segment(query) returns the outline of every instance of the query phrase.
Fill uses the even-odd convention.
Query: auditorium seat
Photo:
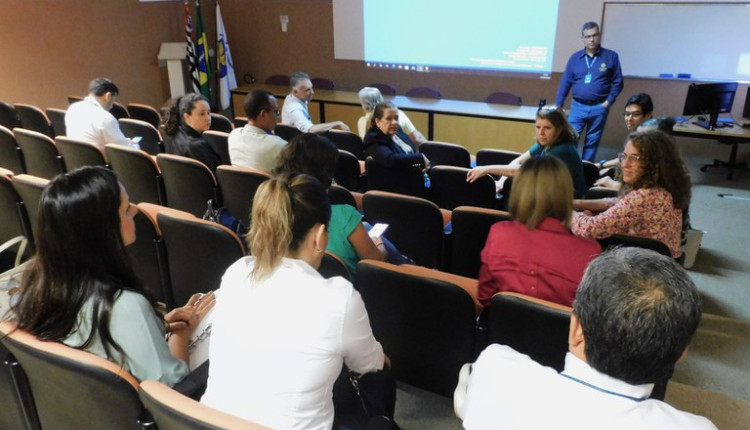
[[[0,126],[0,168],[5,168],[17,174],[25,173],[25,169],[24,165],[23,156],[21,149],[18,145],[14,134],[11,130],[3,126]]]
[[[80,167],[97,165],[102,166],[107,166],[105,153],[96,145],[86,141],[70,138],[63,135],[55,137],[55,142],[64,161],[67,170],[70,171]]]
[[[419,152],[425,155],[430,161],[431,166],[443,165],[469,168],[471,164],[471,157],[469,151],[461,145],[451,143],[435,141],[427,141],[419,145]]]
[[[165,152],[164,143],[161,134],[158,129],[158,125],[154,126],[148,122],[132,118],[123,118],[118,120],[121,131],[127,138],[142,137],[139,143],[140,149],[152,155],[156,155]]]
[[[389,95],[394,96],[397,94],[397,90],[395,86],[385,83],[372,83],[367,85],[368,87],[372,87],[376,88],[380,91],[382,95]]]
[[[271,176],[268,173],[258,170],[240,166],[221,165],[217,169],[216,174],[217,180],[221,189],[224,205],[231,214],[248,229],[250,225],[251,210],[257,188]]]
[[[339,158],[334,173],[334,178],[335,182],[350,191],[363,192],[366,187],[365,183],[366,179],[362,172],[362,164],[354,155],[347,151],[339,149]]]
[[[144,409],[138,397],[138,381],[120,365],[90,353],[70,347],[59,342],[43,341],[21,329],[17,329],[13,323],[8,321],[0,323],[1,341],[21,365],[29,383],[41,427],[46,429],[103,428],[114,430],[122,429],[133,430],[144,424]]]
[[[265,427],[252,422],[235,417],[204,405],[182,394],[160,382],[148,379],[140,384],[139,397],[153,418],[159,430],[270,430]]]
[[[276,75],[272,75],[265,79],[264,83],[268,85],[272,85],[287,86],[287,88],[290,84],[290,76],[286,75],[278,74]]]
[[[158,154],[157,159],[157,164],[162,173],[166,194],[166,199],[169,207],[188,212],[198,217],[202,217],[207,210],[209,201],[213,202],[214,208],[222,205],[221,193],[213,173],[200,161],[190,158],[172,154]]]
[[[166,193],[161,171],[153,157],[144,151],[122,145],[109,143],[105,147],[105,151],[109,163],[121,182],[128,192],[131,201],[136,203],[145,202],[167,205]]]
[[[582,160],[584,177],[586,189],[590,188],[594,186],[594,182],[600,178],[600,170],[597,165],[589,161]]]
[[[420,168],[412,166],[407,166],[387,167],[369,158],[365,162],[366,182],[368,191],[376,190],[421,197],[426,197],[425,180],[424,174]]]
[[[32,236],[30,223],[21,197],[15,189],[12,180],[12,172],[0,168],[0,273],[19,265],[27,253],[26,249],[32,247],[28,238]]]
[[[125,106],[117,102],[113,102],[112,106],[109,111],[116,119],[126,118],[130,117],[128,112]]]
[[[206,131],[202,134],[203,138],[210,144],[220,157],[220,164],[227,165],[231,164],[228,146],[228,142],[229,132],[226,132],[213,129]]]
[[[50,121],[46,114],[40,109],[33,105],[17,103],[14,107],[18,115],[20,122],[22,128],[29,130],[38,132],[54,139],[54,136],[50,122]]]
[[[320,265],[317,270],[325,278],[330,278],[335,276],[339,276],[351,282],[351,276],[347,267],[343,260],[331,252],[329,251],[325,251]]]
[[[35,244],[38,237],[38,223],[40,202],[43,190],[49,180],[25,174],[15,175],[12,178],[13,187],[22,200],[30,226],[31,237],[27,236],[32,252],[35,248]]]
[[[474,361],[485,342],[476,322],[479,304],[476,300],[476,279],[466,278],[420,267],[408,265],[399,266],[371,260],[363,260],[358,263],[355,287],[360,293],[367,309],[373,333],[389,356],[394,377],[401,382],[451,398],[457,383],[459,370],[464,363]]]
[[[221,131],[221,132],[230,133],[234,127],[231,120],[225,116],[221,114],[215,113],[210,113],[211,121],[210,130]]]
[[[28,380],[20,364],[6,347],[0,344],[0,404],[2,404],[2,414],[0,414],[0,428],[11,430],[41,430]]]
[[[243,116],[239,116],[241,117],[235,117],[233,120],[234,128],[240,128],[245,126],[248,122],[248,118]]]
[[[22,128],[17,128],[13,130],[17,143],[23,154],[25,169],[28,174],[47,179],[52,179],[57,175],[66,171],[64,162],[54,142],[51,138],[44,134]]]
[[[351,206],[357,208],[356,200],[351,192],[345,188],[338,185],[334,184],[329,187],[327,193],[332,204],[346,204]]]
[[[331,79],[325,78],[317,77],[319,78],[312,78],[311,81],[314,89],[325,90],[335,90],[335,84]]]
[[[477,278],[481,263],[480,254],[485,245],[491,226],[498,222],[512,219],[508,213],[497,210],[463,206],[454,209],[452,213],[452,227],[449,271],[454,274]]]
[[[136,205],[137,211],[134,217],[134,221],[137,234],[135,242],[125,248],[132,263],[133,269],[138,276],[144,283],[147,289],[157,301],[165,304],[168,311],[176,307],[172,293],[166,250],[154,215],[158,211],[150,207],[163,207],[147,203],[140,203]],[[179,306],[185,305],[182,302]]]
[[[66,111],[62,109],[52,108],[47,108],[45,112],[50,121],[52,132],[53,137],[60,136],[65,136],[66,134],[65,117]]]
[[[13,105],[4,101],[0,101],[0,125],[7,128],[11,130],[17,127],[22,127],[17,113]]]
[[[150,105],[135,103],[131,103],[127,105],[127,111],[131,119],[144,121],[150,124],[155,128],[158,129],[161,122],[161,118],[158,110]]]
[[[500,92],[494,92],[490,94],[485,98],[485,102],[495,104],[515,105],[519,106],[522,105],[522,98],[518,95],[511,93],[499,91]]]
[[[495,149],[489,149],[485,148],[478,151],[476,155],[476,165],[479,166],[489,165],[508,164],[522,154],[520,152],[507,150]]]
[[[283,139],[288,142],[293,138],[303,133],[298,129],[292,126],[284,124],[277,124],[275,128],[274,133],[275,134]]]
[[[406,97],[438,99],[442,98],[442,93],[437,89],[429,87],[413,87],[405,93]]]
[[[452,210],[459,206],[472,206],[492,209],[497,207],[496,185],[491,176],[484,176],[470,183],[466,179],[469,169],[460,167],[438,165],[430,169],[429,173],[431,185],[429,193],[430,200],[443,209]]]
[[[330,130],[324,134],[338,147],[338,149],[347,151],[352,154],[360,160],[364,160],[365,159],[363,151],[363,144],[362,140],[358,134],[349,131],[335,130]]]
[[[389,225],[384,235],[405,255],[411,258],[419,265],[432,268],[438,268],[442,267],[443,243],[443,231],[444,225],[442,213],[435,204],[427,200],[416,197],[380,191],[367,191],[363,197],[363,208],[366,221],[371,224],[384,223]]]
[[[671,257],[671,252],[666,244],[654,239],[621,234],[617,234],[606,238],[597,239],[601,246],[603,251],[616,247],[638,247],[655,251],[663,255]]]

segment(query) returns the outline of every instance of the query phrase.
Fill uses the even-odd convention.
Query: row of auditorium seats
[[[120,430],[144,429],[159,430],[183,429],[187,430],[244,429],[264,429],[265,427],[223,413],[203,405],[156,381],[149,380],[139,383],[131,374],[115,363],[90,353],[69,347],[61,343],[42,341],[7,321],[0,324],[0,399],[4,410],[0,417],[0,428],[22,430],[93,428]]]
[[[498,91],[490,94],[484,99],[486,103],[514,105],[522,106],[522,98],[515,94],[507,92]],[[405,94],[407,97],[437,99],[442,98],[442,93],[436,88],[421,86],[410,88]],[[331,90],[335,90],[335,84],[332,80],[325,78],[311,78],[314,89]],[[269,76],[264,82],[268,85],[273,85],[288,86],[290,83],[290,76],[278,74]],[[378,88],[383,95],[393,96],[397,94],[397,90],[395,86],[385,83],[369,83],[368,87]]]

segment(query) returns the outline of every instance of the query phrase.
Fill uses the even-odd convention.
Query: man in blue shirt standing
[[[613,51],[600,47],[601,34],[598,24],[594,22],[588,22],[582,25],[582,33],[585,49],[575,52],[568,61],[557,92],[555,105],[562,106],[568,93],[572,88],[572,99],[568,121],[580,135],[586,128],[586,136],[582,153],[582,159],[590,161],[594,161],[610,107],[623,89],[623,79],[618,54]]]

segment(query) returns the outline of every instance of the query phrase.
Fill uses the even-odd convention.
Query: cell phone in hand
[[[382,235],[388,227],[388,224],[382,223],[377,223],[369,230],[368,235],[372,238],[378,238],[382,236]]]

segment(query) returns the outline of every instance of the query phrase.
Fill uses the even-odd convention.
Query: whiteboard
[[[690,74],[690,80],[720,80],[750,82],[750,3],[638,3],[604,2],[602,28],[602,46],[614,50],[619,54],[623,72],[625,76],[658,77],[663,74]]]

